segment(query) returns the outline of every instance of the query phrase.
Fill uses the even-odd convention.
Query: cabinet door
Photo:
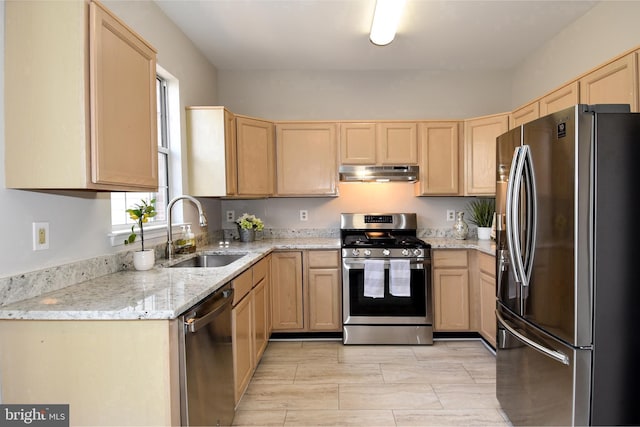
[[[153,49],[99,4],[90,2],[90,72],[93,77],[90,81],[91,102],[91,158],[93,182],[99,184],[128,185],[138,188],[158,189],[157,167],[158,163],[156,112],[156,55]]]
[[[433,273],[434,295],[434,312],[435,316],[434,329],[438,331],[468,331],[470,326],[469,319],[469,294],[468,269],[440,269],[436,268]]]
[[[303,315],[302,259],[301,252],[278,252],[272,254],[272,260],[271,268],[272,276],[271,286],[272,298],[272,316],[273,330],[298,330],[304,328]]]
[[[536,119],[540,117],[539,104],[537,101],[521,107],[510,114],[509,123],[509,128],[512,129],[526,123]]]
[[[396,165],[417,164],[417,123],[413,122],[384,122],[376,124],[377,140],[377,151],[378,163],[382,165]]]
[[[371,165],[376,163],[376,130],[375,123],[342,123],[340,126],[340,164],[367,164]]]
[[[308,270],[308,276],[309,290],[308,294],[309,316],[309,329],[313,331],[340,331],[342,327],[341,308],[341,291],[339,270],[335,268],[314,268]]]
[[[637,87],[637,74],[636,53],[634,52],[593,71],[579,80],[580,86],[580,103],[585,104],[602,104],[606,103],[629,104],[632,112],[638,112]]]
[[[255,286],[252,292],[254,301],[253,306],[254,334],[254,359],[256,364],[257,364],[265,350],[268,343],[269,336],[268,325],[268,312],[269,308],[268,299],[269,295],[268,294],[267,279],[263,279],[259,284]]]
[[[508,131],[508,114],[499,114],[465,121],[465,174],[466,180],[465,195],[480,195],[495,196],[495,190],[496,178],[495,174],[496,166],[496,138],[502,134]]]
[[[249,196],[265,196],[272,195],[274,191],[274,155],[273,124],[269,122],[246,117],[236,116],[237,176],[238,195]]]
[[[185,108],[188,165],[187,172],[189,179],[189,194],[194,196],[211,197],[220,197],[234,194],[236,186],[235,171],[235,124],[233,114],[222,107],[198,107]]]
[[[481,271],[479,275],[480,291],[480,331],[484,338],[487,339],[495,348],[496,342],[496,318],[495,314],[496,306],[496,299],[495,278],[493,276]]]
[[[575,105],[579,103],[579,84],[577,80],[541,98],[539,102],[540,117],[542,117]]]
[[[419,124],[418,133],[418,149],[420,172],[420,181],[416,183],[417,195],[459,195],[459,164],[460,160],[459,151],[460,140],[459,135],[459,122],[430,122]]]
[[[294,195],[337,195],[337,146],[336,125],[332,123],[277,123],[276,128],[276,151],[277,189],[276,194],[289,196]]]
[[[238,303],[232,310],[232,334],[233,338],[232,342],[234,363],[235,400],[237,405],[253,374],[254,361],[253,342],[253,335],[254,337],[252,314],[253,295],[249,294]]]

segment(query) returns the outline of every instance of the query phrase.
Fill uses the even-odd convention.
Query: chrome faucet
[[[167,242],[166,255],[167,259],[172,259],[175,253],[175,250],[173,246],[172,233],[172,216],[171,214],[173,205],[178,201],[183,199],[188,200],[194,203],[198,209],[199,215],[199,223],[201,227],[205,227],[207,224],[207,219],[205,215],[201,204],[198,200],[191,196],[187,195],[182,195],[174,198],[168,203],[167,208]]]

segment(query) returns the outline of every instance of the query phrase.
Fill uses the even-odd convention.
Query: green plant
[[[470,214],[469,221],[479,227],[491,227],[495,210],[495,199],[487,198],[478,198],[468,203],[468,210]]]
[[[253,229],[257,231],[262,231],[264,227],[263,221],[255,216],[256,215],[251,215],[245,212],[242,216],[236,219],[236,222],[239,228],[244,229]]]
[[[137,234],[133,231],[137,223],[140,231],[141,244],[141,248],[144,252],[144,241],[143,224],[148,222],[150,217],[151,219],[157,215],[154,204],[157,200],[153,199],[148,202],[143,199],[140,204],[134,205],[134,208],[125,210],[136,223],[131,228],[131,233],[125,241],[124,240],[125,245],[132,243],[135,241]]]

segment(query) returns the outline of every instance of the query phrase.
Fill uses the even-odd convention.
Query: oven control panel
[[[418,248],[414,248],[410,249],[406,248],[402,249],[396,248],[342,248],[342,258],[422,258],[426,255],[424,249]]]

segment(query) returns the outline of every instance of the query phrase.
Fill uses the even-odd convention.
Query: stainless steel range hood
[[[364,165],[344,165],[339,167],[339,179],[343,182],[416,182],[419,178],[419,167],[411,165],[404,166],[386,166]]]

